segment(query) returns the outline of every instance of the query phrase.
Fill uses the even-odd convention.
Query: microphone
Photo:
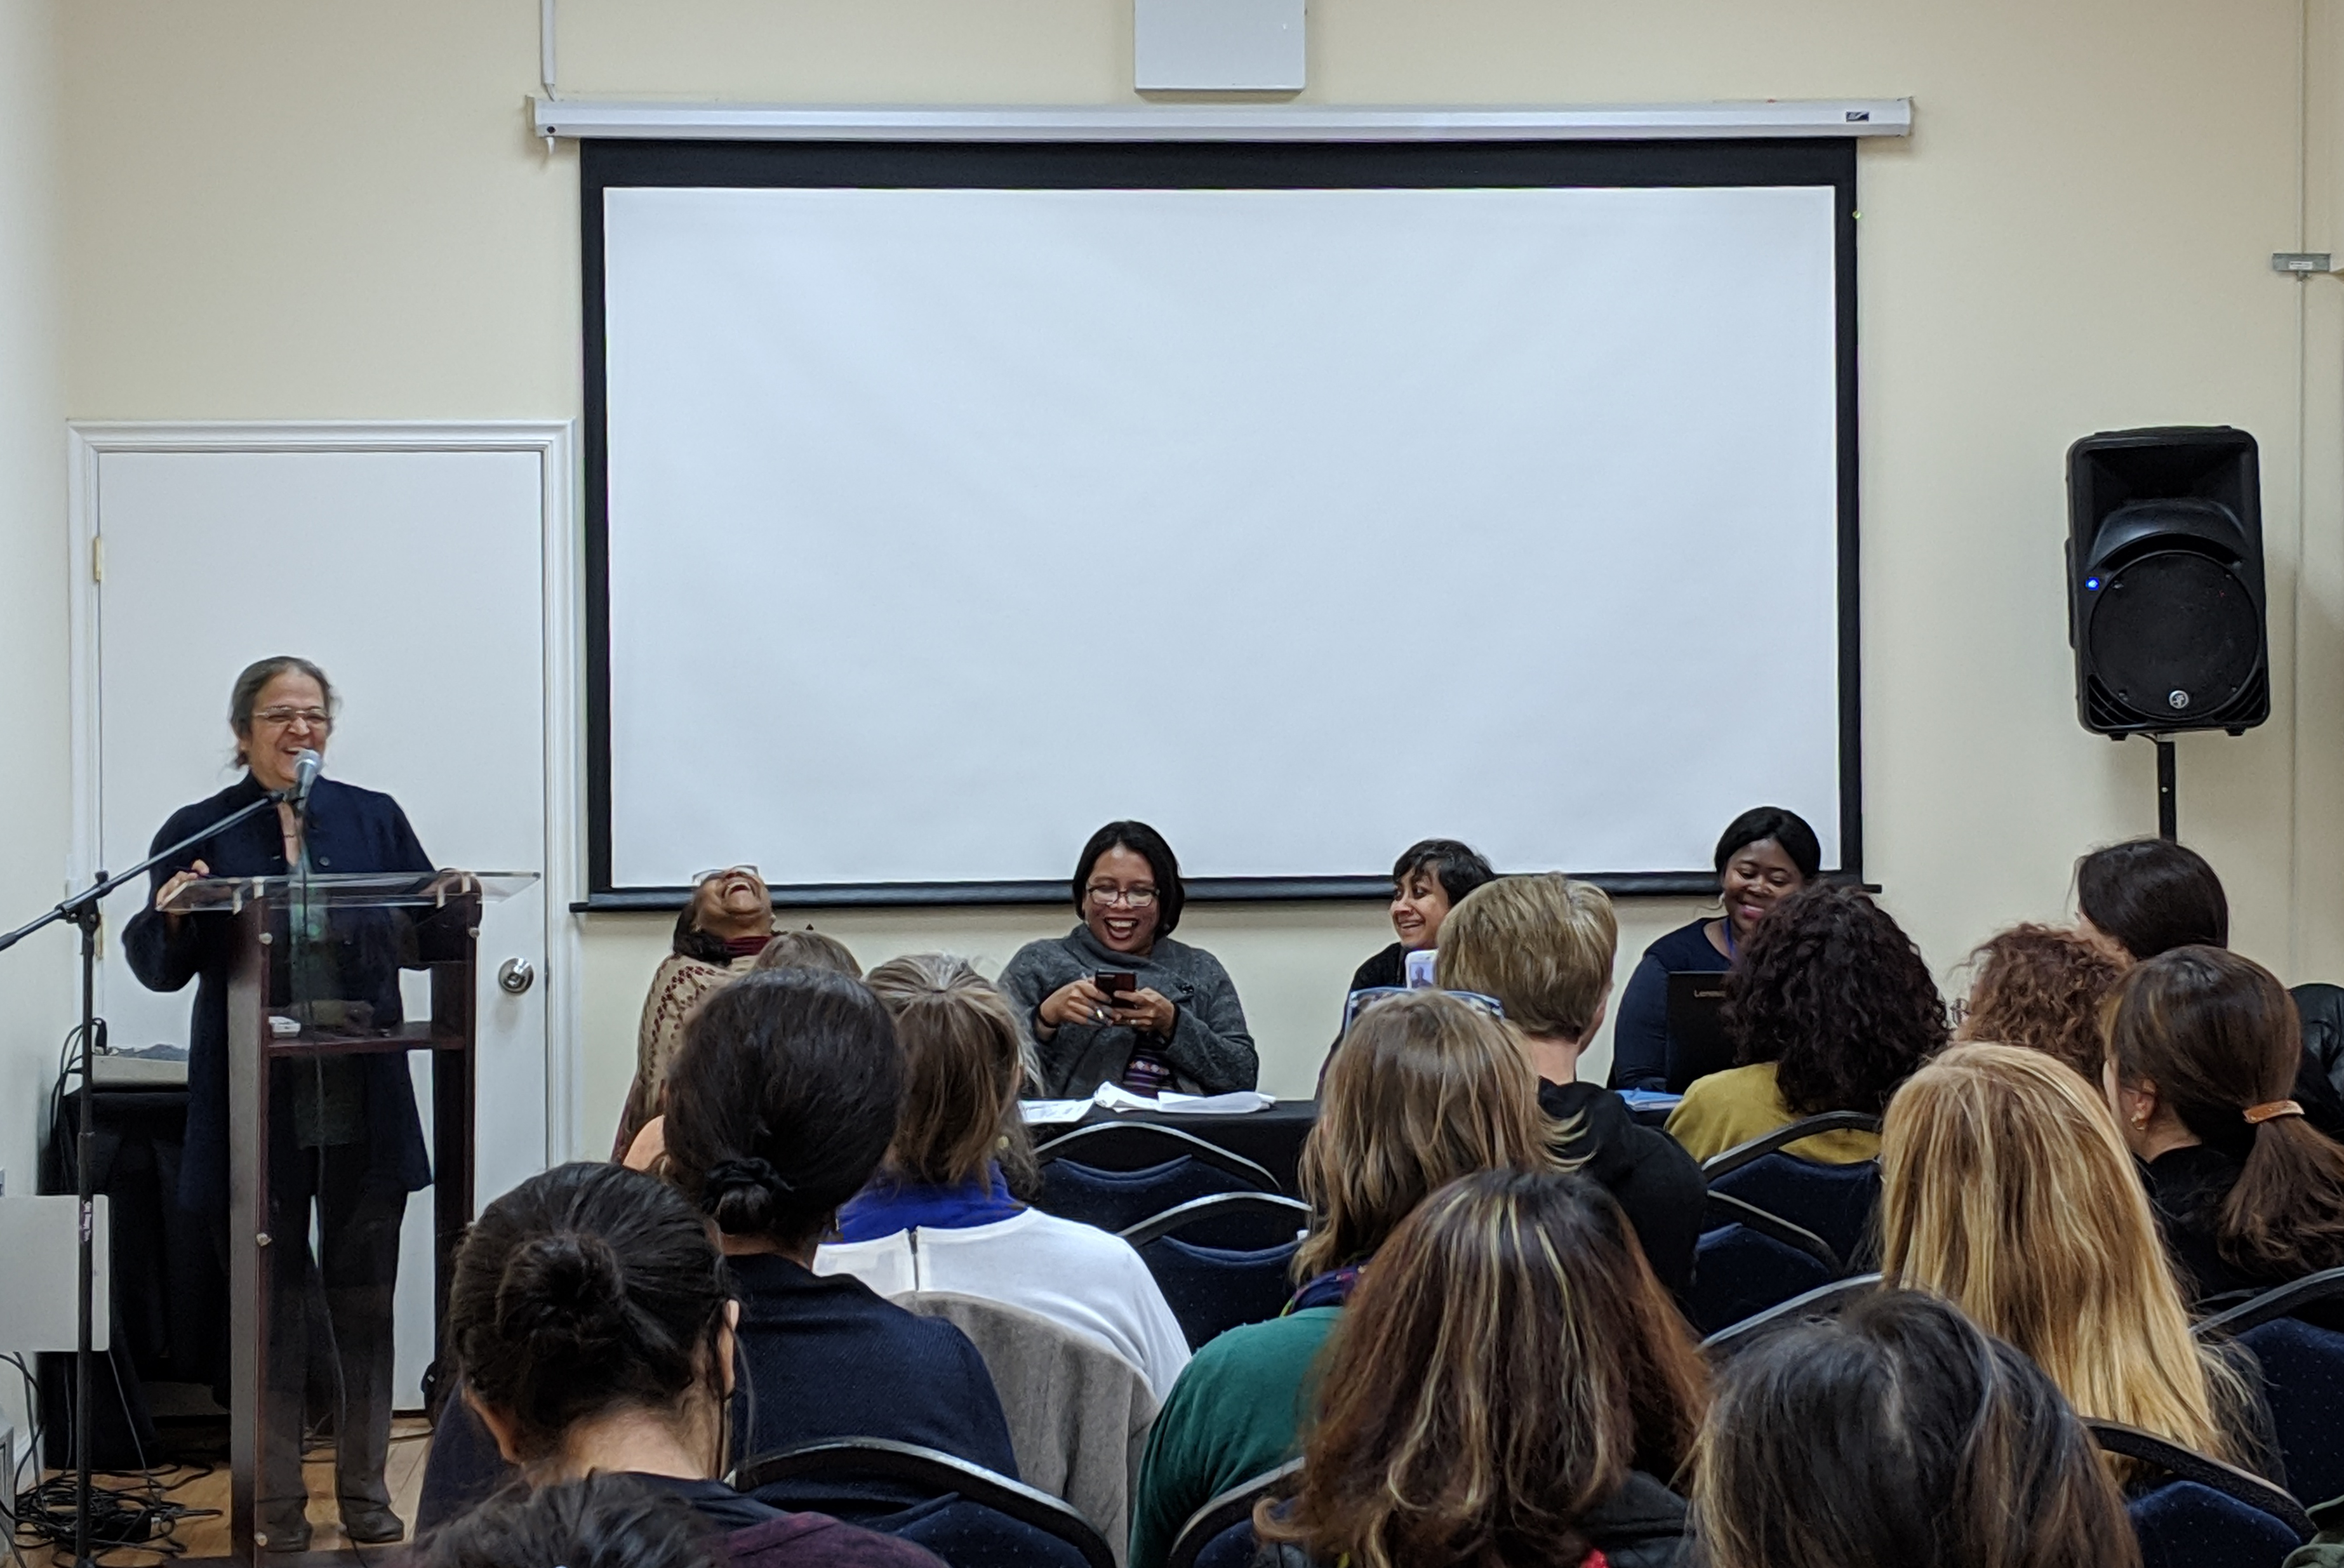
[[[322,757],[317,750],[306,748],[298,753],[295,770],[295,782],[291,792],[297,809],[305,811],[311,790],[322,768]]]

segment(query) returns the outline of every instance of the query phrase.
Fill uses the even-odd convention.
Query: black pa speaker
[[[2069,449],[2069,636],[2075,655],[2078,713],[2086,729],[2117,737],[2215,728],[2238,734],[2269,715],[2269,683],[2257,445],[2250,434],[2226,426],[2105,431],[2078,440]]]

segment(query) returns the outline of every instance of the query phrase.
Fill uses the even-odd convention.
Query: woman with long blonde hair
[[[1956,1045],[1913,1076],[1890,1102],[1883,1130],[1882,1269],[1887,1283],[1935,1292],[2036,1361],[2084,1417],[2120,1421],[2236,1464],[2272,1472],[2268,1411],[2248,1381],[2221,1354],[2192,1339],[2189,1316],[2144,1193],[2107,1108],[2073,1068],[2036,1050],[1990,1043]]]
[[[1263,1503],[1255,1519],[1258,1537],[1280,1544],[1281,1564],[1347,1563],[1352,1568],[1573,1568],[1599,1552],[1612,1568],[1661,1568],[1678,1560],[1686,1506],[1668,1487],[1687,1457],[1707,1401],[1707,1371],[1682,1318],[1653,1273],[1617,1200],[1591,1177],[1491,1170],[1450,1182],[1419,1207],[1385,1244],[1332,1340],[1299,1492],[1289,1508]]]
[[[1317,1358],[1352,1287],[1391,1233],[1434,1190],[1457,1178],[1487,1169],[1554,1170],[1553,1128],[1537,1106],[1535,1076],[1514,1030],[1459,996],[1425,989],[1381,1002],[1359,1017],[1328,1069],[1318,1118],[1304,1145],[1298,1175],[1315,1214],[1295,1266],[1303,1286],[1283,1317],[1231,1330],[1197,1351],[1150,1432],[1135,1502],[1130,1568],[1158,1568],[1187,1515],[1216,1494],[1292,1458]]]

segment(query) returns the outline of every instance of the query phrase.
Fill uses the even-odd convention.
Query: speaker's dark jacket
[[[124,949],[131,969],[148,988],[171,993],[197,979],[189,1037],[189,1099],[178,1201],[198,1214],[222,1214],[227,1207],[228,1151],[227,992],[234,953],[234,917],[218,913],[190,916],[174,925],[153,909],[152,895],[123,932]],[[396,801],[387,794],[320,777],[310,796],[306,843],[313,875],[433,870],[433,865]],[[369,1189],[408,1193],[428,1186],[431,1179],[406,1055],[394,1052],[362,1055]],[[288,874],[278,814],[266,810],[199,844],[152,873],[152,889],[200,859],[214,876],[276,876]],[[350,999],[370,1002],[378,1027],[399,1023],[399,954],[406,948],[385,917],[383,931],[359,929],[360,954],[345,970]],[[152,854],[261,798],[265,792],[248,773],[237,784],[174,814],[155,837]],[[272,1109],[272,1146],[292,1155],[289,1097],[279,1094]]]

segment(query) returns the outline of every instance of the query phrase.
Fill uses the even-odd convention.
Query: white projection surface
[[[1191,876],[1374,875],[1420,836],[1463,837],[1504,868],[1637,873],[1704,869],[1722,825],[1756,803],[1798,809],[1840,859],[1834,192],[1828,187],[1116,190],[614,187],[604,192],[611,884],[674,886],[705,867],[753,862],[774,885],[1065,879],[1080,842],[1103,821],[1137,816],[1164,830]]]

